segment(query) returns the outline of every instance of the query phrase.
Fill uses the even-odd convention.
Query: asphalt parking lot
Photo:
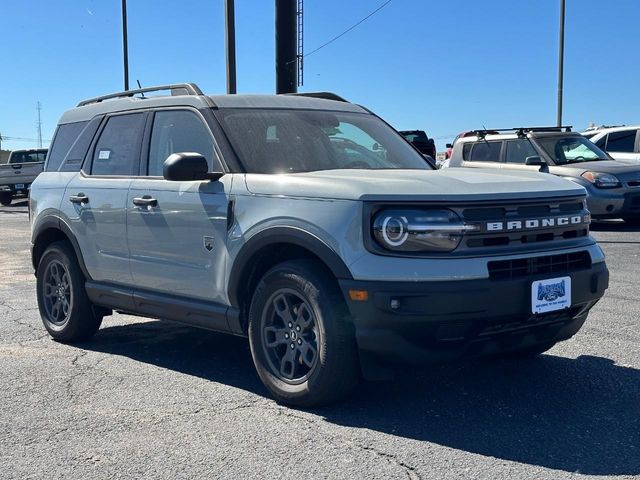
[[[0,474],[3,479],[32,478],[248,478],[544,478],[640,476],[640,319],[640,230],[615,221],[593,225],[593,232],[607,254],[611,277],[610,290],[594,309],[581,333],[537,359],[515,363],[497,360],[409,371],[388,383],[363,385],[350,400],[327,408],[305,411],[282,407],[270,399],[254,371],[247,341],[178,325],[116,314],[106,318],[100,331],[90,343],[71,346],[51,341],[42,327],[35,300],[35,282],[29,256],[29,227],[25,201],[0,209]]]

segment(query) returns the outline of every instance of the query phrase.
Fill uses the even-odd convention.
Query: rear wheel
[[[9,206],[12,202],[12,196],[11,192],[4,192],[0,193],[0,204],[4,206]]]
[[[96,312],[88,298],[84,287],[85,279],[80,269],[74,252],[67,242],[55,242],[47,248],[40,261],[37,270],[37,297],[40,314],[44,325],[51,337],[58,341],[65,342],[81,341],[89,338],[99,329],[103,315]]]
[[[254,363],[262,381],[276,399],[287,404],[302,406],[315,406],[330,403],[347,395],[357,385],[359,368],[355,340],[346,316],[346,307],[334,280],[320,263],[302,260],[283,263],[273,268],[265,274],[255,291],[251,304],[249,316],[249,340]]]

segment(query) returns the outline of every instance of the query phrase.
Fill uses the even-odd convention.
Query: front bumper
[[[505,280],[480,279],[476,280],[455,280],[439,282],[396,282],[340,280],[340,286],[347,301],[354,327],[361,358],[373,359],[394,363],[426,363],[451,361],[466,357],[501,353],[546,343],[568,339],[578,331],[586,319],[589,310],[603,295],[608,286],[609,275],[605,262],[598,262],[585,269],[568,273],[534,275]],[[565,310],[536,315],[531,313],[531,285],[532,281],[569,275],[572,282],[571,308]],[[368,301],[351,301],[349,294],[351,289],[368,291]]]
[[[619,218],[625,216],[629,216],[640,215],[640,191],[631,191],[624,189],[600,189],[590,186],[588,190],[587,205],[592,217],[601,219],[610,218]]]

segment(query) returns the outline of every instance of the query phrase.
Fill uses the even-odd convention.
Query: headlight
[[[448,252],[454,250],[459,244],[465,231],[474,230],[478,227],[463,224],[460,218],[452,211],[443,209],[438,210],[399,209],[390,208],[379,211],[375,216],[372,223],[373,235],[379,245],[386,250],[405,252]]]
[[[611,174],[595,172],[588,171],[580,175],[585,179],[599,188],[615,188],[620,186],[621,184],[618,178]]]

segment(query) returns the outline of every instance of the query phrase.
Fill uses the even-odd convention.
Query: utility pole
[[[128,54],[128,49],[127,26],[127,9],[126,0],[122,0],[122,25],[123,47],[124,78],[124,89],[125,91],[129,90],[129,77]]]
[[[41,110],[42,106],[40,101],[38,101],[36,105],[37,111],[37,115],[38,119],[37,124],[38,144],[38,148],[42,148],[42,133]]]
[[[226,62],[227,84],[227,94],[237,94],[236,83],[236,65],[235,42],[235,15],[234,0],[225,0],[225,16],[226,20],[225,24],[226,42]]]
[[[563,80],[564,58],[564,40],[565,18],[565,0],[560,0],[560,12],[559,43],[558,76],[557,108],[557,125],[558,127],[562,125],[563,102]]]
[[[275,10],[276,58],[276,94],[297,93],[297,0],[275,0]]]

